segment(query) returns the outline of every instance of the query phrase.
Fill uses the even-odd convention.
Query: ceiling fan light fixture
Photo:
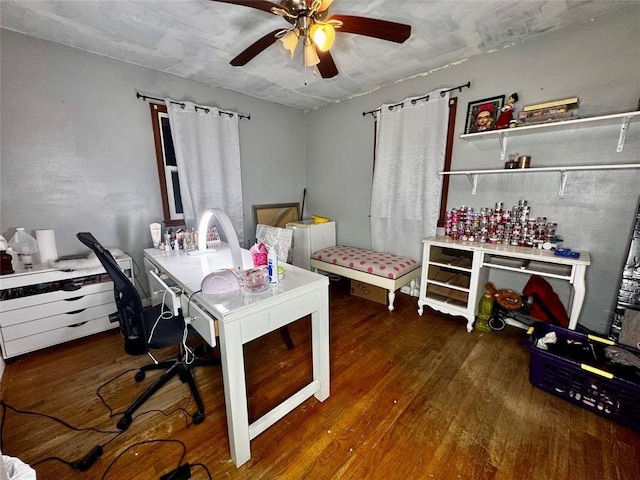
[[[320,63],[320,60],[317,54],[315,45],[310,41],[305,41],[304,50],[304,67],[314,66]]]
[[[333,0],[315,0],[312,4],[312,9],[315,11],[322,12],[329,8],[329,7],[333,2]]]
[[[320,51],[325,52],[329,50],[333,44],[335,39],[335,27],[329,23],[315,23],[311,26],[309,34],[313,42]]]
[[[293,58],[294,53],[298,43],[299,34],[296,28],[289,30],[279,38],[279,44],[280,50],[290,58]]]

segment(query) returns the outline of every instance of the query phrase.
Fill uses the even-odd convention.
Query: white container
[[[36,230],[36,237],[37,245],[40,256],[40,263],[47,263],[58,258],[55,236],[54,230],[50,229],[44,230]]]
[[[25,268],[29,268],[33,266],[33,254],[38,252],[37,242],[31,235],[27,233],[23,227],[18,227],[9,242],[9,246],[12,247],[15,252],[17,252],[19,260],[20,260]]]

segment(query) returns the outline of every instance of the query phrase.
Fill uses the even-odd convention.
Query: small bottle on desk
[[[270,246],[268,248],[268,273],[269,283],[276,286],[279,282],[278,267],[278,259],[276,249]]]

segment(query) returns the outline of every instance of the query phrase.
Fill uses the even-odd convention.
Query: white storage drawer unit
[[[310,270],[310,257],[316,251],[336,245],[336,229],[334,220],[323,223],[315,223],[293,222],[286,224],[286,228],[293,230],[293,265]]]
[[[110,323],[108,316],[116,311],[113,293],[113,283],[103,269],[95,269],[90,272],[84,271],[61,271],[52,269],[45,265],[35,265],[32,269],[16,269],[16,273],[0,276],[0,346],[5,359],[64,342],[117,327],[117,323]],[[117,258],[119,266],[132,279],[132,259],[127,256]]]

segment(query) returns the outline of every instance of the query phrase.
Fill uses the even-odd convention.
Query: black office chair
[[[109,316],[112,322],[118,321],[124,340],[124,348],[127,353],[134,356],[150,354],[150,349],[159,349],[178,344],[180,348],[179,356],[166,360],[143,366],[135,375],[135,380],[140,383],[145,377],[147,371],[161,369],[166,371],[137,398],[125,412],[117,424],[118,429],[125,430],[131,425],[133,413],[172,378],[177,375],[183,383],[188,383],[198,410],[193,416],[193,424],[201,424],[204,419],[204,406],[192,373],[193,367],[212,365],[219,365],[219,360],[198,358],[183,342],[185,327],[189,337],[197,334],[190,325],[186,325],[182,315],[172,316],[166,319],[167,313],[162,304],[143,310],[141,299],[133,284],[120,268],[110,252],[95,239],[91,233],[82,232],[77,234],[79,241],[88,247],[95,253],[114,284],[114,293],[117,312]]]

